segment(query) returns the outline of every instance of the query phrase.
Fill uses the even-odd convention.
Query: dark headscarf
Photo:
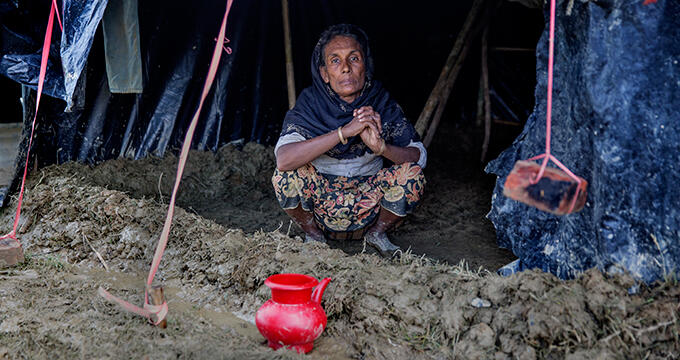
[[[363,106],[372,106],[374,110],[380,114],[382,122],[382,136],[388,144],[404,147],[412,141],[420,141],[413,127],[405,117],[401,108],[390,96],[381,83],[373,79],[373,62],[367,36],[358,26],[346,24],[332,25],[323,32],[313,51],[311,62],[311,69],[313,85],[303,90],[296,102],[294,108],[288,111],[284,119],[281,136],[296,132],[309,139],[328,133],[350,122],[353,117],[353,111]],[[335,37],[340,35],[351,37],[357,40],[363,51],[366,81],[362,92],[352,103],[348,103],[341,99],[322,78],[319,71],[320,66],[325,66],[324,53],[325,46]],[[364,155],[369,149],[362,141],[358,135],[348,139],[347,144],[338,144],[325,154],[338,159],[346,159],[358,157]]]

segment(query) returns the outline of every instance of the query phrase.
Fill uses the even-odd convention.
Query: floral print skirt
[[[275,170],[272,180],[277,199],[283,209],[294,209],[300,204],[305,211],[313,211],[315,219],[325,232],[353,232],[372,224],[378,216],[381,206],[396,215],[402,217],[412,212],[422,196],[426,182],[421,167],[414,163],[406,163],[382,169],[373,176],[346,177],[318,173],[312,165],[307,164],[295,170],[287,171]]]

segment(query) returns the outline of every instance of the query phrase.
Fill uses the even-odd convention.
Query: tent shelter
[[[679,133],[673,124],[678,120],[676,106],[680,100],[678,65],[680,53],[680,3],[673,1],[648,1],[640,2],[614,1],[578,5],[566,2],[558,13],[556,35],[555,84],[553,108],[553,153],[567,162],[574,172],[589,179],[588,203],[581,213],[558,218],[501,197],[503,180],[514,162],[540,153],[545,141],[545,98],[547,41],[545,32],[537,46],[537,104],[523,131],[511,147],[488,165],[487,170],[499,176],[489,217],[495,224],[500,245],[511,248],[520,259],[517,268],[539,268],[569,279],[591,266],[611,272],[623,271],[647,282],[665,278],[677,272],[680,267],[680,214],[677,209],[680,195],[675,185],[680,179],[678,164],[680,150]]]
[[[64,31],[52,47],[45,89],[46,94],[65,101],[46,101],[41,116],[36,151],[40,166],[74,160],[94,163],[121,156],[137,159],[150,155],[163,156],[168,149],[178,148],[199,89],[212,44],[209,40],[219,23],[214,4],[199,4],[187,12],[180,3],[162,4],[145,3],[137,9],[134,2],[113,3],[107,7],[107,1],[80,3],[65,1],[63,7]],[[375,43],[378,74],[413,118],[426,93],[422,91],[437,73],[436,67],[457,29],[440,30],[446,22],[463,22],[468,4],[423,6],[346,3],[299,4],[292,2],[291,11],[296,84],[310,83],[306,65],[317,34],[328,24],[340,21],[357,23],[365,27]],[[253,141],[270,144],[275,140],[285,106],[285,74],[282,70],[281,8],[279,3],[241,2],[235,5],[233,19],[228,32],[234,54],[223,58],[216,85],[210,95],[193,144],[196,149],[216,151],[219,146],[234,141]],[[10,79],[32,87],[37,83],[39,56],[35,51],[41,35],[47,2],[10,2],[3,6],[3,33],[1,71]],[[673,57],[677,40],[670,17],[676,10],[671,2],[636,8],[615,1],[610,7],[598,7],[625,20],[669,30],[661,41],[646,45],[652,50]],[[602,45],[586,41],[596,29],[595,17],[583,23],[593,28],[585,31],[581,43],[570,42],[578,33],[572,27],[581,20],[578,15],[593,12],[593,17],[606,15],[588,7],[575,7],[571,1],[558,18],[558,56],[565,56],[557,65],[558,81],[571,84],[559,77],[579,73],[560,46],[575,52],[587,46],[612,47],[606,37],[599,39]],[[590,260],[574,265],[549,264],[550,260],[525,260],[528,267],[538,266],[565,276],[597,264],[601,268],[624,262],[628,254],[609,260],[581,254]],[[536,237],[523,230],[510,236],[503,226],[512,216],[497,217],[498,205],[492,212],[502,246],[521,252],[518,244]],[[563,151],[581,153],[594,144],[593,139],[580,139],[577,146],[566,140],[573,136],[573,127],[562,128],[557,117],[557,132],[567,144]],[[469,65],[455,95],[474,99],[465,88],[479,74]],[[539,125],[532,126],[545,107],[539,102],[524,133],[532,131],[540,137]],[[659,227],[663,244],[673,237],[675,225]],[[514,114],[502,97],[497,96],[496,107],[524,120],[523,114]],[[630,49],[599,54],[598,61],[614,56],[626,57]],[[661,272],[651,269],[637,275],[650,280]],[[666,85],[672,77],[672,71],[662,71],[659,75]],[[609,252],[608,245],[595,245],[594,253]],[[539,60],[545,60],[544,42],[539,42]],[[667,96],[672,103],[676,94],[672,81]],[[624,242],[639,243],[642,234],[637,234]],[[611,227],[598,220],[589,228]],[[566,235],[545,232],[547,238],[556,239]],[[586,109],[578,119],[588,117],[596,109]],[[665,194],[662,203],[673,203],[673,195]],[[638,82],[627,86],[639,89],[649,84]],[[586,57],[584,71],[595,71]],[[539,81],[542,77],[543,62],[538,61]],[[649,34],[642,32],[638,37],[643,44]],[[497,162],[490,167],[503,177]],[[122,30],[110,24],[132,24]],[[500,80],[507,76],[499,64]],[[125,69],[127,76],[111,77]],[[600,83],[601,73],[589,83]],[[542,87],[538,86],[537,97],[542,100]],[[419,58],[407,63],[402,56]],[[544,244],[548,248],[559,248],[564,245]],[[498,81],[498,90],[510,81]],[[648,77],[645,67],[636,72]],[[498,31],[494,40],[504,41]],[[530,32],[531,26],[522,26],[524,32]],[[600,184],[593,178],[595,192]],[[656,209],[666,209],[661,205],[650,205]],[[522,207],[511,212],[530,211]],[[548,224],[535,227],[543,231]],[[611,102],[620,100],[612,94]],[[610,235],[603,234],[605,243]]]
[[[142,92],[114,93],[109,77],[111,64],[135,56],[118,56],[107,48],[116,34],[126,40],[126,33],[105,30],[114,3],[97,2],[82,8],[67,1],[64,5],[64,35],[55,29],[46,86],[48,96],[42,98],[34,149],[39,167],[72,160],[93,164],[116,158],[138,159],[176,153],[197,103],[219,22],[215,4],[204,4],[187,11],[182,4],[140,4],[137,12],[139,39]],[[363,26],[371,37],[378,74],[415,124],[467,17],[472,3],[442,4],[414,7],[408,2],[363,4],[359,2],[306,4],[291,1],[290,8],[296,88],[298,93],[311,82],[309,57],[320,32],[331,23],[352,22]],[[228,46],[234,51],[222,57],[217,79],[205,104],[194,140],[193,149],[215,151],[226,144],[253,142],[272,145],[278,136],[283,115],[288,107],[280,3],[236,2],[227,28]],[[532,109],[535,61],[532,50],[543,26],[540,10],[509,1],[496,9],[481,7],[466,45],[469,49],[448,101],[441,128],[474,128],[474,140],[464,142],[475,160],[480,157],[482,137],[476,127],[480,70],[480,42],[482,18],[489,15],[495,22],[513,24],[513,17],[526,18],[511,34],[491,26],[489,36],[490,96],[495,117],[510,124],[499,124],[490,149],[496,153],[509,142]],[[37,84],[39,51],[48,2],[42,3],[17,3],[6,8],[6,37],[2,67],[6,77],[25,84],[29,104],[35,94],[27,89]],[[480,216],[477,221],[485,227],[480,236],[489,239],[494,268],[512,259],[510,253],[495,250],[492,226]],[[8,83],[6,102],[18,111],[19,84]],[[481,174],[479,161],[473,160],[471,166],[445,164]],[[420,252],[431,254],[445,250],[437,250],[436,241]],[[79,69],[63,70],[76,65],[81,67],[80,76],[64,77],[63,72],[77,73]],[[17,165],[14,185],[16,189],[23,168]],[[446,153],[435,141],[431,154]],[[32,120],[32,107],[27,105],[24,121]],[[461,152],[453,156],[463,159],[468,155]],[[478,250],[480,259],[490,256]],[[452,261],[459,261],[460,255],[451,255]],[[69,42],[62,40],[63,36],[75,39]],[[19,30],[31,23],[30,30]]]
[[[641,150],[626,149],[638,140],[597,141],[620,107],[602,109],[598,102],[626,104],[632,95],[654,89],[660,95],[637,97],[635,103],[650,101],[650,109],[670,109],[666,112],[646,110],[633,120],[653,116],[656,130],[673,113],[671,104],[677,103],[677,90],[672,59],[677,55],[677,26],[672,17],[678,10],[674,2],[648,3],[638,6],[619,1],[604,5],[581,5],[570,2],[561,3],[558,13],[555,122],[556,150],[577,161],[582,172],[591,174],[591,200],[586,213],[558,219],[496,196],[490,216],[496,227],[500,246],[513,250],[524,262],[523,267],[538,267],[567,278],[594,265],[602,269],[620,266],[648,282],[673,269],[680,255],[672,250],[679,224],[672,206],[679,198],[667,185],[676,178],[673,162],[660,166],[677,147],[672,133],[669,140],[654,134],[659,146],[649,157],[639,158]],[[203,80],[219,19],[215,3],[200,3],[188,10],[180,2],[162,3],[108,2],[104,0],[85,3],[63,1],[64,31],[54,36],[45,88],[46,99],[41,111],[35,151],[38,166],[73,160],[92,163],[119,157],[138,159],[151,155],[160,156],[179,147]],[[295,78],[298,91],[310,82],[307,64],[316,36],[329,24],[348,21],[365,27],[375,46],[377,73],[413,120],[418,115],[441,64],[461,29],[445,25],[464,22],[471,3],[425,5],[348,2],[307,4],[290,2]],[[237,2],[227,34],[234,54],[223,56],[216,82],[208,98],[192,145],[194,149],[215,151],[222,145],[233,142],[274,143],[286,105],[286,94],[280,3]],[[28,87],[36,87],[40,56],[37,52],[49,2],[17,2],[4,3],[0,69],[5,76]],[[517,78],[532,60],[515,61],[501,49],[491,56],[493,115],[501,121],[525,121],[532,104],[532,79]],[[506,43],[515,50],[533,41],[537,28],[521,17],[531,19],[532,11],[516,3],[487,4],[477,23],[494,19],[499,25],[491,25],[491,47],[498,50]],[[546,53],[545,35],[538,43],[536,106],[519,140],[499,159],[488,168],[499,176],[497,195],[511,163],[541,141]],[[458,124],[471,121],[477,96],[478,42],[456,83],[452,101]],[[601,186],[610,180],[595,171],[594,158],[608,165],[612,160],[633,162],[605,172],[614,172],[620,191],[633,194],[623,204]],[[635,52],[622,44],[635,40],[647,47],[644,67]],[[641,167],[646,177],[659,179],[644,190],[630,190],[643,184]],[[617,117],[618,134],[638,132]],[[593,91],[581,100],[582,82],[593,84]],[[528,211],[532,216],[532,225],[514,223]],[[611,16],[621,21],[621,34],[613,32]],[[610,147],[624,152],[602,158]],[[649,204],[639,201],[649,194],[656,194]],[[30,105],[26,107],[24,122],[32,118]],[[24,103],[31,103],[31,93],[24,90]],[[600,114],[603,124],[594,123],[593,114]],[[629,71],[622,67],[628,61],[637,70]],[[622,218],[621,212],[630,208],[630,219]],[[5,99],[18,98],[16,87]],[[12,108],[11,116],[17,117],[16,100]],[[659,267],[659,252],[667,264]],[[660,98],[670,107],[657,107]],[[631,80],[618,83],[624,73]],[[499,30],[512,27],[512,35]],[[647,41],[660,33],[660,41]],[[635,32],[636,26],[651,30]],[[672,132],[667,125],[660,134]],[[473,37],[480,37],[478,24]],[[618,172],[631,175],[618,178]],[[122,28],[111,24],[129,24]]]
[[[168,357],[212,358],[227,351],[236,358],[273,358],[248,320],[269,294],[262,280],[273,273],[292,271],[333,278],[324,301],[330,324],[311,357],[396,358],[615,358],[672,357],[679,352],[677,299],[680,291],[673,279],[680,261],[678,172],[680,137],[675,123],[680,102],[680,2],[667,0],[558,1],[553,119],[553,151],[559,159],[590,182],[587,205],[581,212],[559,218],[502,197],[503,182],[514,162],[541,153],[545,138],[547,23],[543,1],[462,1],[415,4],[409,1],[289,1],[296,92],[310,83],[308,58],[318,35],[329,23],[350,22],[365,28],[373,44],[377,74],[414,122],[420,117],[475,4],[484,4],[444,78],[458,69],[446,100],[439,97],[441,121],[430,148],[429,174],[433,190],[428,213],[403,226],[425,233],[431,227],[463,232],[465,225],[432,214],[466,212],[462,202],[477,182],[487,187],[483,203],[500,245],[520,257],[508,270],[541,269],[503,278],[429,260],[422,251],[388,262],[366,254],[351,256],[319,244],[301,244],[258,207],[271,199],[259,188],[246,188],[250,181],[266,187],[272,162],[271,145],[277,138],[283,114],[288,107],[281,6],[277,1],[236,1],[227,26],[228,46],[203,109],[189,159],[202,160],[182,183],[214,203],[211,182],[244,190],[229,217],[250,209],[271,226],[264,231],[228,229],[193,213],[191,194],[176,214],[171,243],[161,268],[173,311],[166,332],[133,322],[93,294],[100,284],[139,303],[137,276],[147,268],[166,207],[168,177],[144,172],[157,164],[171,166],[197,103],[224,8],[223,3],[104,0],[82,1],[63,0],[58,2],[64,31],[55,28],[30,169],[34,176],[26,198],[27,216],[21,219],[21,237],[32,246],[26,266],[0,273],[0,355],[39,357],[48,349],[68,357],[143,356],[165,344]],[[2,229],[10,222],[12,198],[25,156],[40,61],[40,48],[51,0],[0,2],[0,69],[4,123],[22,122],[24,130],[12,185],[0,190]],[[478,162],[483,148],[484,103],[493,124],[485,169],[498,177],[492,191]],[[471,237],[456,243],[486,258],[492,253]],[[442,191],[457,175],[470,181],[454,196]],[[116,172],[132,177],[126,189],[105,182]],[[484,87],[484,62],[488,65],[489,92]],[[656,287],[640,286],[660,279]],[[433,241],[430,248],[447,246]]]
[[[181,3],[141,4],[138,11],[143,90],[139,96],[133,91],[121,93],[110,90],[106,67],[119,61],[105,49],[107,35],[96,26],[106,18],[106,1],[94,2],[82,9],[66,0],[64,7],[65,39],[72,37],[74,42],[59,41],[59,33],[55,37],[45,93],[67,102],[57,102],[44,112],[51,115],[41,131],[51,135],[57,142],[41,142],[41,152],[52,154],[59,150],[58,157],[40,160],[41,165],[72,160],[96,162],[120,156],[138,159],[150,155],[162,156],[168,149],[177,148],[182,130],[193,110],[196,90],[201,86],[213,43],[205,40],[215,34],[220,22],[214,4],[203,4],[186,11]],[[292,2],[290,6],[296,82],[298,92],[310,83],[309,57],[319,33],[329,24],[345,21],[362,25],[371,36],[376,55],[377,73],[415,122],[460,28],[445,26],[450,23],[462,24],[470,4],[414,6],[406,2],[387,7],[383,3],[363,4],[359,2],[308,4]],[[195,149],[215,151],[219,146],[232,141],[253,141],[270,144],[277,139],[282,115],[286,108],[286,86],[280,3],[243,2],[234,4],[233,19],[227,32],[234,54],[224,57],[215,89],[210,97],[195,139]],[[6,39],[3,43],[3,74],[10,79],[35,87],[39,56],[36,52],[44,27],[45,3],[19,4],[17,8],[8,5],[6,11]],[[518,29],[513,36],[531,45],[540,30],[540,15],[511,2],[505,11],[532,19],[529,24]],[[533,79],[520,80],[524,96],[515,110],[520,120],[531,106],[531,90]],[[480,70],[472,64],[459,94],[476,101],[476,91],[462,91],[466,85],[476,85]],[[418,52],[418,60],[406,69],[396,64],[395,55]],[[513,40],[499,31],[497,41],[513,46]],[[16,24],[31,24],[30,33],[23,35]],[[87,18],[87,27],[83,26],[80,17]],[[478,54],[472,50],[469,58],[478,58]],[[512,73],[512,69],[503,69],[504,74]],[[428,14],[439,13],[434,19]],[[534,62],[529,55],[527,64]]]
[[[626,104],[634,93],[655,89],[660,95],[636,97],[636,103],[649,100],[651,109],[669,109],[667,114],[644,110],[633,122],[651,115],[662,127],[677,99],[673,62],[667,64],[677,53],[676,6],[674,2],[647,2],[639,6],[618,1],[605,5],[580,5],[570,1],[560,5],[557,26],[556,110],[573,109],[555,112],[556,150],[577,160],[583,172],[592,175],[590,209],[605,209],[558,219],[496,197],[490,216],[496,227],[500,246],[511,249],[524,261],[524,267],[538,267],[567,278],[594,265],[602,269],[620,266],[649,281],[674,268],[679,255],[672,250],[679,217],[669,207],[679,199],[665,184],[674,183],[673,162],[657,167],[676,147],[674,140],[653,135],[662,145],[649,157],[639,158],[641,150],[625,150],[638,140],[598,144],[602,127],[619,108],[603,110],[598,102]],[[213,3],[201,3],[188,10],[180,3],[157,3],[111,2],[105,0],[86,3],[63,1],[64,32],[55,36],[44,93],[57,100],[44,101],[35,152],[40,166],[72,160],[94,163],[118,157],[140,159],[150,155],[160,156],[179,147],[195,104],[219,19]],[[346,21],[362,25],[371,36],[376,52],[377,74],[415,120],[442,61],[461,29],[445,25],[464,22],[470,3],[415,5],[407,2],[388,5],[378,2],[368,4],[351,2],[305,4],[294,2],[289,5],[294,47],[295,81],[298,91],[310,82],[306,64],[318,33],[329,24]],[[192,145],[195,149],[216,151],[221,145],[232,142],[274,143],[286,105],[286,93],[280,3],[237,2],[228,33],[233,54],[224,57]],[[14,2],[4,3],[0,71],[12,80],[35,88],[40,56],[37,51],[48,1],[40,2]],[[526,58],[513,64],[512,56],[491,55],[493,111],[501,121],[525,121],[532,101],[527,89],[533,87],[533,80],[516,78],[529,63]],[[491,25],[491,46],[532,42],[532,21],[514,21],[532,13],[526,8],[511,2],[486,7],[477,23],[493,19],[499,26]],[[545,35],[538,45],[536,108],[511,153],[507,152],[488,169],[499,176],[497,195],[509,165],[541,138],[546,50]],[[459,125],[473,116],[477,90],[471,90],[479,77],[478,52],[473,50],[457,82],[453,96]],[[619,192],[633,193],[631,201],[620,203],[607,191],[600,197],[601,174],[594,172],[594,157],[608,164],[611,159],[632,160],[612,173],[633,173],[615,181],[620,184]],[[635,177],[649,168],[645,176],[659,179],[638,194],[630,189],[646,182]],[[514,224],[516,215],[529,211],[536,225]],[[622,44],[635,40],[646,46],[645,57]],[[588,98],[580,99],[581,81],[595,86]],[[636,133],[617,116],[618,133]],[[610,147],[624,152],[605,159],[600,154]],[[612,31],[611,16],[621,21],[621,34]],[[612,215],[630,208],[630,220]],[[650,204],[635,200],[656,193]],[[593,115],[599,113],[604,124],[594,124]],[[25,120],[30,119],[31,107],[26,107]],[[635,72],[622,68],[629,61]],[[639,58],[651,59],[641,68]],[[17,117],[16,100],[10,116]],[[670,107],[657,107],[660,98]],[[660,253],[666,265],[658,267]],[[647,41],[660,33],[660,41]],[[624,74],[631,80],[618,83]],[[512,34],[506,34],[503,28],[513,28]],[[130,24],[121,29],[111,24]],[[632,260],[644,253],[649,258]],[[576,242],[573,234],[584,234]]]

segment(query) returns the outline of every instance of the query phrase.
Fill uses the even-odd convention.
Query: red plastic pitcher
[[[326,314],[320,304],[323,293],[332,278],[325,278],[320,282],[310,276],[299,274],[278,274],[268,277],[265,281],[265,285],[271,289],[272,298],[263,304],[257,312],[255,318],[256,325],[261,334],[268,340],[268,345],[275,350],[285,346],[300,353],[307,353],[313,349],[313,342],[325,329],[327,322]]]

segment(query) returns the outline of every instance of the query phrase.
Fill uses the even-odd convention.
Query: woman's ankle
[[[301,226],[302,230],[306,233],[304,234],[315,237],[323,237],[323,232],[314,224],[310,224],[312,225]]]
[[[387,230],[385,226],[380,226],[379,221],[377,221],[367,229],[365,234],[382,234],[386,233]]]

